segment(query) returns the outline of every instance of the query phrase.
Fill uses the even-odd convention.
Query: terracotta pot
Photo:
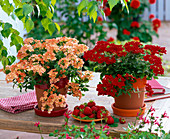
[[[43,85],[35,85],[35,89],[38,105],[38,110],[41,110],[42,103],[40,102],[40,98],[44,96],[43,94],[44,90],[49,89],[50,85],[46,84],[41,84]],[[65,85],[69,84],[68,83],[68,78],[62,78],[61,80],[54,84],[56,85],[60,88],[56,91],[61,92],[59,93],[66,96],[67,92],[67,88],[66,90]],[[64,108],[62,107],[55,107],[55,105],[53,111],[61,110]]]
[[[139,108],[143,108],[144,106],[145,89],[146,82],[146,77],[142,79],[137,79],[137,82],[133,84],[133,87],[140,92],[136,93],[138,92],[132,92],[131,90],[131,96],[130,96],[127,94],[122,94],[121,96],[117,97],[115,97],[115,102],[114,107],[118,109],[134,110],[138,110]],[[137,116],[137,114],[134,114],[134,116]]]

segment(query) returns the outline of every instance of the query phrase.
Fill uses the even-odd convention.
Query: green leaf
[[[53,16],[53,15],[49,9],[46,14],[46,15],[50,20]]]
[[[20,5],[20,1],[18,0],[13,0],[14,3],[16,7]]]
[[[51,36],[53,33],[56,29],[54,23],[53,22],[49,24],[48,25],[48,30]]]
[[[50,133],[49,136],[54,136],[54,134],[52,133]]]
[[[7,58],[9,63],[8,64],[8,65],[12,65],[13,63],[16,59],[16,57],[14,56],[8,56]]]
[[[60,32],[60,27],[56,22],[55,25],[58,31]]]
[[[54,6],[56,4],[56,0],[51,0],[51,4]]]
[[[43,1],[48,7],[50,4],[51,0],[43,0]]]
[[[1,39],[0,42],[0,51],[3,47],[3,43]]]
[[[29,2],[33,1],[31,0],[22,0],[22,3]]]
[[[9,23],[5,23],[4,26],[4,28],[2,29],[6,30],[11,28],[13,26]]]
[[[112,10],[112,9],[116,4],[117,6],[117,3],[121,0],[108,0],[109,6],[110,6],[110,10]]]
[[[1,33],[4,38],[8,38],[11,32],[11,30],[9,29],[5,30],[2,30]]]
[[[2,50],[1,55],[5,57],[7,57],[7,51],[6,50]]]
[[[78,6],[78,8],[77,6],[79,17],[81,12],[86,6],[87,8],[88,2],[88,0],[82,0],[80,4]]]
[[[34,22],[30,19],[28,19],[25,24],[25,25],[27,32],[28,32],[32,31],[30,30],[33,29],[34,25]]]
[[[33,10],[33,6],[29,4],[24,4],[23,7],[23,13],[25,16],[32,12]]]
[[[2,64],[5,70],[6,65],[8,65],[8,59],[5,57],[3,57],[2,60]]]
[[[41,22],[46,32],[47,28],[48,30],[48,25],[50,22],[51,21],[47,18],[45,18],[41,20]]]

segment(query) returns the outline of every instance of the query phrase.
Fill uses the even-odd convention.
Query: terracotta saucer
[[[67,107],[61,110],[55,111],[51,111],[50,115],[48,112],[49,111],[44,111],[38,110],[38,105],[35,105],[34,110],[36,115],[38,115],[44,117],[55,117],[62,116],[68,109],[68,105],[65,106]]]
[[[83,122],[93,122],[91,121],[97,122],[105,119],[106,118],[98,119],[87,120],[76,118],[78,117],[75,117],[71,114],[72,117],[76,120]],[[107,116],[111,115],[110,114],[110,113],[111,112],[107,111]]]
[[[146,106],[145,102],[144,105],[141,109],[141,110],[139,109],[123,109],[117,108],[115,107],[115,103],[113,103],[112,105],[111,103],[112,110],[113,108],[113,113],[119,116],[130,117],[136,117],[138,113],[142,110],[142,114],[141,112],[142,116],[143,115],[145,111],[146,107]]]

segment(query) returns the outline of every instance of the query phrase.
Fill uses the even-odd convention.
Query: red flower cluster
[[[148,84],[146,84],[145,88],[147,92],[147,94],[146,92],[147,96],[152,96],[153,95],[153,91],[150,85]]]
[[[126,30],[128,29],[123,29],[123,34],[126,35],[130,35],[130,31]]]
[[[153,29],[157,32],[159,27],[161,26],[161,21],[160,20],[156,18],[156,20],[155,18],[152,22],[153,26]]]
[[[124,89],[126,80],[128,80],[132,82],[133,82],[137,79],[131,75],[130,76],[127,72],[126,74],[123,78],[123,76],[119,74],[118,74],[114,79],[112,75],[105,75],[105,76],[102,81],[102,84],[98,84],[97,87],[98,95],[106,95],[114,97],[115,95],[117,96],[118,94],[117,93],[118,89]]]
[[[147,50],[149,50],[149,53],[151,53],[151,55],[160,54],[166,54],[167,51],[166,51],[165,47],[162,47],[154,45],[145,45],[144,49]]]
[[[132,39],[136,41],[140,41],[141,40],[137,37],[133,37]]]
[[[119,45],[111,44],[108,42],[102,41],[98,41],[96,45],[93,49],[89,51],[84,53],[84,56],[85,60],[89,60],[95,62],[101,63],[105,62],[107,64],[112,64],[116,62],[115,56],[121,57],[126,55],[126,52],[123,52],[123,50],[122,45]],[[110,53],[110,56],[106,55],[106,53]]]
[[[139,28],[140,26],[138,22],[137,21],[133,21],[131,24],[131,27],[134,27]]]
[[[110,16],[111,13],[110,8],[106,7],[104,10],[105,16]]]
[[[156,76],[159,74],[164,74],[164,70],[162,66],[161,58],[155,55],[147,55],[143,57],[145,61],[149,61],[151,63],[150,68],[152,69]]]
[[[135,9],[139,8],[140,6],[140,1],[138,0],[132,0],[130,4],[130,8],[131,7]]]
[[[143,48],[140,48],[141,43],[136,41],[131,41],[133,42],[127,42],[124,46],[126,51],[129,52],[136,54],[141,53],[143,54],[144,52]]]
[[[156,3],[156,0],[149,0],[149,3],[152,4]]]
[[[151,19],[155,17],[155,15],[154,14],[150,14],[149,18]]]
[[[106,41],[109,42],[113,42],[115,40],[113,39],[115,38],[111,37]]]

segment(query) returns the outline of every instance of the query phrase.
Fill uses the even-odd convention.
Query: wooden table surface
[[[64,122],[64,116],[50,118],[48,117],[42,117],[35,115],[34,110],[30,110],[16,114],[13,114],[0,110],[0,129],[14,130],[17,131],[33,132],[34,133],[38,132],[37,128],[35,126],[34,128],[34,123],[40,121],[43,134],[44,133],[48,133],[52,132],[56,129],[61,129],[61,126]],[[113,112],[111,108],[111,105],[114,101],[114,99],[110,97],[104,96],[97,96],[97,92],[95,86],[93,85],[97,83],[93,80],[90,84],[91,86],[89,91],[85,93],[85,96],[79,101],[77,98],[70,96],[67,97],[67,101],[70,110],[74,110],[73,109],[75,105],[79,105],[92,99],[98,104],[96,105],[103,105],[110,111],[111,115],[113,115],[118,118],[120,117],[118,116],[113,114]],[[167,112],[170,117],[170,98],[166,98],[168,99],[163,99],[150,102],[147,102],[147,110],[152,105],[156,110],[155,114],[158,116],[165,111]],[[12,84],[7,84],[4,80],[0,80],[0,98],[15,96],[23,94],[18,91],[20,90],[16,88],[12,89]],[[124,132],[123,126],[124,127],[126,128],[128,123],[133,123],[131,122],[135,121],[135,117],[127,117],[125,118],[127,122],[127,123],[123,124],[124,125],[119,124],[118,127],[110,127],[111,133],[115,135],[113,136],[117,136],[121,133],[125,133]],[[165,119],[163,120],[164,124],[164,129],[167,133],[170,129],[170,119]],[[73,124],[82,126],[88,123],[81,123],[77,121],[72,118],[70,118],[69,122],[69,126]],[[100,123],[97,123],[96,126],[99,127]]]

